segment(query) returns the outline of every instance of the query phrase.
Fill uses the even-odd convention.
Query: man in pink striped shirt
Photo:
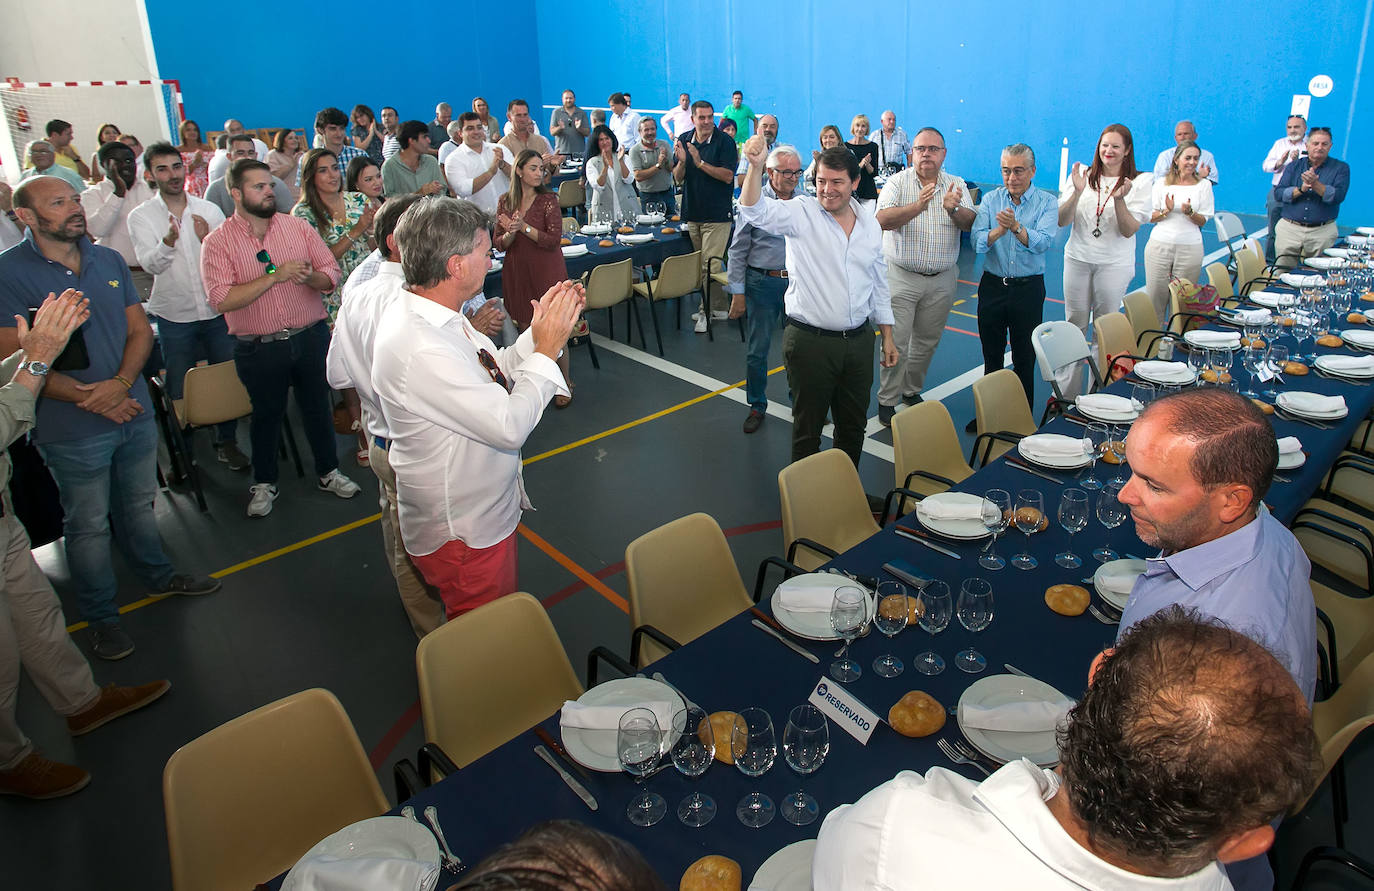
[[[315,229],[302,219],[277,212],[270,170],[263,162],[245,158],[234,163],[225,179],[236,206],[234,215],[207,236],[202,245],[201,268],[210,307],[223,313],[230,334],[237,338],[234,355],[237,372],[254,405],[250,423],[254,480],[247,512],[250,517],[267,516],[277,495],[277,452],[288,390],[292,388],[313,456],[320,489],[348,499],[359,493],[359,487],[339,471],[325,368],[330,333],[321,294],[337,287],[341,273],[336,260]]]

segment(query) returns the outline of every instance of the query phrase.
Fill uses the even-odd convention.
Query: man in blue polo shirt
[[[1298,264],[1303,258],[1320,254],[1334,244],[1338,235],[1336,221],[1340,205],[1349,190],[1350,171],[1349,164],[1329,156],[1332,143],[1331,130],[1325,127],[1312,127],[1307,136],[1307,155],[1290,162],[1286,165],[1274,190],[1274,196],[1281,206],[1281,217],[1274,229],[1277,263],[1280,267],[1289,268]]]
[[[29,231],[24,240],[0,255],[0,354],[9,355],[19,347],[15,315],[26,315],[48,295],[75,288],[90,301],[91,319],[80,327],[89,361],[49,371],[43,397],[38,402],[35,441],[57,484],[64,513],[64,544],[81,614],[91,625],[93,650],[103,659],[121,659],[133,651],[133,642],[120,627],[115,599],[118,587],[111,560],[111,519],[121,552],[144,584],[154,593],[207,594],[219,589],[219,581],[176,573],[163,552],[152,506],[157,493],[156,472],[157,437],[147,385],[140,376],[153,342],[152,331],[121,254],[90,242],[79,196],[71,186],[56,177],[37,177],[22,184],[14,193],[14,210]]]

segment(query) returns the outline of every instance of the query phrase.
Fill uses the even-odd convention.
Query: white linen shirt
[[[337,390],[355,389],[363,409],[364,424],[369,435],[390,440],[391,436],[372,385],[371,374],[377,329],[385,312],[405,291],[405,280],[401,263],[381,261],[373,278],[345,289],[343,301],[337,314],[326,361],[326,376],[331,387]]]
[[[683,109],[679,106],[665,113],[660,119],[660,124],[669,137],[673,140],[694,128],[690,111]]]
[[[627,150],[638,141],[639,133],[640,114],[628,109],[624,114],[609,113],[607,117],[607,125],[617,139],[620,147]]]
[[[1305,139],[1290,140],[1286,135],[1275,141],[1262,163],[1262,169],[1273,174],[1271,184],[1273,186],[1277,186],[1281,178],[1286,163],[1280,163],[1290,151],[1296,150],[1299,158],[1306,157],[1306,146]]]
[[[520,449],[554,395],[570,395],[555,361],[535,351],[532,330],[523,332],[512,347],[499,349],[461,314],[407,290],[387,308],[378,327],[373,354],[372,385],[393,440],[388,456],[396,475],[401,536],[409,553],[424,557],[456,539],[477,550],[498,544],[515,531],[522,509],[532,509],[522,482]],[[478,349],[487,349],[513,386],[509,393],[495,382],[479,360]]]
[[[1168,211],[1164,199],[1171,194],[1174,199],[1174,208],[1166,217],[1155,223],[1150,235],[1150,241],[1171,244],[1202,244],[1201,228],[1183,216],[1182,209],[1186,201],[1190,202],[1194,213],[1210,219],[1214,213],[1214,198],[1210,181],[1204,178],[1194,185],[1167,184],[1161,179],[1156,179],[1152,187],[1152,210],[1160,212]]]
[[[482,151],[478,153],[465,144],[460,146],[449,155],[442,167],[449,186],[457,197],[469,200],[488,213],[495,213],[500,195],[509,189],[509,180],[505,173],[499,169],[479,191],[473,192],[473,182],[490,168],[496,151],[501,151],[507,163],[514,165],[514,158],[509,149],[498,143],[484,143]]]
[[[1106,197],[1118,182],[1118,178],[1104,175],[1100,178],[1097,191],[1087,184],[1078,200],[1069,238],[1065,246],[1065,257],[1085,263],[1108,265],[1135,265],[1135,235],[1122,237],[1116,223],[1115,200]],[[1153,174],[1145,172],[1137,175],[1125,200],[1127,211],[1142,224],[1150,221]],[[1096,225],[1096,203],[1105,198],[1106,204],[1100,221],[1101,235],[1096,237],[1092,233]],[[1073,187],[1069,181],[1061,192],[1059,202],[1061,208],[1072,199]]]
[[[137,207],[153,197],[154,191],[144,180],[138,179],[127,188],[124,197],[116,196],[110,179],[106,177],[100,182],[85,189],[79,197],[85,213],[88,233],[98,244],[118,251],[130,267],[141,265],[135,253],[127,225],[129,214]]]
[[[136,255],[136,262],[155,277],[146,305],[147,311],[167,321],[185,323],[215,318],[219,313],[210,307],[200,267],[202,245],[196,235],[193,216],[200,215],[212,231],[226,220],[222,211],[212,202],[187,193],[185,209],[179,220],[180,233],[174,246],[168,247],[162,240],[168,232],[170,213],[161,194],[157,194],[132,210],[127,218],[127,232]]]
[[[1149,877],[1128,872],[1101,860],[1071,838],[1045,804],[1059,791],[1060,777],[1025,760],[1008,763],[980,784],[938,766],[924,775],[905,770],[850,805],[837,806],[824,820],[815,848],[812,880],[814,891],[923,891],[936,888],[1013,889],[1020,891],[1167,889],[1182,891],[1221,891],[1232,887],[1221,866],[1214,862],[1191,875],[1172,879]]]
[[[1153,174],[1156,179],[1163,179],[1167,174],[1171,166],[1177,146],[1163,150],[1157,157],[1153,170]],[[1215,185],[1219,183],[1219,177],[1214,156],[1210,151],[1199,146],[1199,168],[1205,166],[1209,168],[1209,172],[1206,178]]]
[[[737,210],[737,225],[748,223],[761,230],[786,238],[786,268],[790,273],[783,303],[787,316],[814,327],[835,331],[851,330],[870,320],[877,325],[891,325],[893,320],[882,245],[882,231],[872,212],[861,207],[852,197],[850,205],[856,219],[850,236],[814,197],[799,195],[785,202],[762,195],[753,206],[740,205]]]

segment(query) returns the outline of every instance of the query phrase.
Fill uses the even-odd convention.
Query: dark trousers
[[[844,451],[857,467],[860,458],[874,373],[873,368],[876,343],[871,327],[867,325],[846,337],[821,335],[788,324],[783,334],[783,356],[793,400],[793,438],[791,461],[796,461],[819,451],[821,433],[828,411],[834,423],[834,446]]]
[[[185,374],[202,358],[214,365],[232,359],[237,340],[229,334],[223,315],[208,319],[182,323],[160,318],[158,325],[160,341],[167,374],[167,388],[172,399],[182,399]],[[234,443],[236,436],[237,420],[216,425],[215,445]]]
[[[1265,264],[1272,265],[1276,263],[1276,252],[1275,227],[1281,215],[1283,205],[1275,198],[1274,189],[1270,188],[1266,202],[1267,224],[1267,235],[1265,243]]]
[[[249,425],[255,482],[275,484],[278,478],[277,453],[289,390],[293,390],[307,440],[314,458],[316,474],[321,478],[339,466],[325,366],[330,337],[328,323],[323,320],[285,340],[264,342],[237,341],[234,351],[236,370],[254,406]]]
[[[990,374],[1004,367],[1004,352],[1010,339],[1013,367],[1025,390],[1028,402],[1034,410],[1035,358],[1031,340],[1032,331],[1042,320],[1043,305],[1046,295],[1043,274],[1004,284],[1001,277],[984,272],[979,283],[977,321],[984,362],[984,374]]]

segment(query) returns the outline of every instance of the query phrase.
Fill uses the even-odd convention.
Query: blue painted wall
[[[840,7],[811,0],[606,0],[592,8],[545,0],[517,0],[499,5],[463,0],[430,7],[434,22],[396,25],[376,3],[342,0],[327,7],[346,32],[365,36],[371,19],[380,38],[404,31],[420,35],[415,41],[374,40],[362,56],[356,38],[340,39],[331,48],[306,33],[310,20],[302,13],[298,41],[278,23],[259,49],[217,9],[146,0],[161,76],[181,79],[189,114],[211,130],[232,114],[253,125],[308,124],[323,105],[396,104],[403,116],[427,120],[441,98],[464,110],[470,97],[481,92],[499,115],[507,99],[520,94],[538,108],[571,87],[585,106],[603,105],[610,91],[631,89],[637,108],[667,108],[683,89],[723,106],[737,87],[755,111],[779,114],[783,139],[813,149],[820,125],[836,122],[846,134],[851,116],[864,111],[873,122],[889,106],[909,133],[925,123],[939,127],[947,136],[949,169],[981,182],[996,181],[1000,147],[1023,140],[1038,151],[1040,186],[1056,186],[1061,140],[1069,139],[1072,160],[1088,161],[1102,126],[1120,120],[1132,129],[1142,165],[1169,144],[1176,119],[1190,117],[1220,167],[1219,205],[1237,212],[1262,212],[1269,178],[1258,165],[1283,126],[1293,93],[1305,93],[1311,76],[1328,74],[1336,85],[1329,96],[1312,100],[1311,121],[1335,130],[1335,155],[1352,164],[1354,189],[1341,214],[1342,223],[1374,223],[1374,87],[1369,66],[1360,66],[1374,0],[1341,0],[1314,10],[1282,0],[1203,6],[1171,0],[1124,0],[1111,8],[1085,2],[1034,3],[980,0],[963,3]],[[282,22],[282,6],[246,0],[232,8],[234,21]],[[434,47],[417,50],[430,34]]]

